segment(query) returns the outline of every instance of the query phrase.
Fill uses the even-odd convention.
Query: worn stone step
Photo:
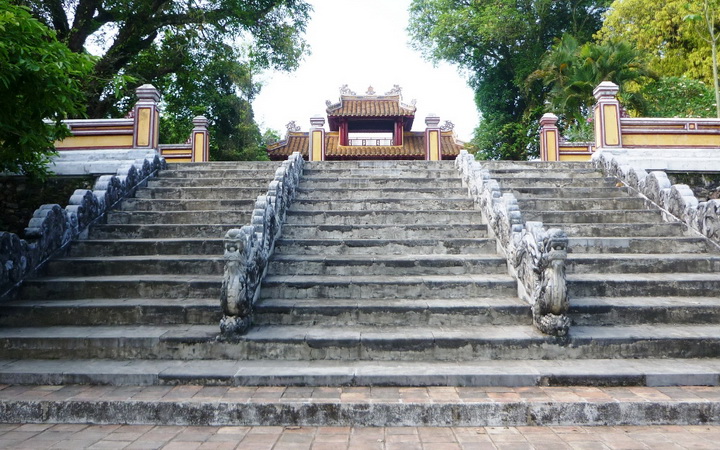
[[[361,189],[404,188],[416,187],[421,189],[426,187],[445,188],[461,188],[462,184],[461,180],[458,176],[447,178],[412,178],[408,177],[400,178],[364,178],[360,177],[356,178],[310,177],[303,177],[300,183],[301,187],[308,190],[318,188],[353,189]]]
[[[93,257],[135,255],[222,255],[224,251],[223,238],[180,238],[158,239],[153,238],[145,239],[140,238],[119,240],[111,239],[102,239],[80,240],[72,244],[68,256],[78,257],[93,256]]]
[[[133,255],[127,256],[68,257],[55,259],[49,262],[46,269],[47,276],[53,277],[74,276],[81,277],[124,275],[160,274],[209,275],[222,275],[224,267],[224,262],[221,255],[165,255],[161,256],[151,255]]]
[[[481,161],[482,168],[487,168],[490,170],[529,170],[538,169],[545,170],[549,169],[553,171],[562,172],[568,170],[596,170],[590,162],[569,162],[529,161],[493,160],[488,160],[486,161]]]
[[[566,262],[566,272],[572,274],[595,273],[679,273],[698,272],[703,273],[720,272],[720,255],[696,254],[675,254],[663,253],[649,254],[645,253],[635,254],[624,254],[618,253],[604,254],[600,253],[588,254],[578,254],[570,253]]]
[[[2,306],[2,314],[0,314],[0,325],[8,327],[83,326],[108,325],[139,325],[194,324],[217,325],[222,317],[219,299],[213,298],[147,299],[143,298],[103,299],[94,298],[82,300],[45,300],[5,302]]]
[[[528,325],[532,324],[530,306],[516,297],[485,297],[487,298],[433,299],[405,298],[401,299],[322,299],[279,299],[269,298],[259,301],[255,307],[254,324],[259,325],[351,326],[356,325],[381,326],[444,326],[495,325]]]
[[[328,200],[310,199],[308,200],[298,199],[293,202],[290,208],[290,212],[299,211],[385,211],[389,210],[424,211],[447,210],[474,210],[474,201],[466,196],[460,197],[447,197],[442,199],[366,199],[362,200],[358,199],[334,199]]]
[[[638,210],[647,209],[649,206],[645,200],[639,197],[601,198],[588,197],[588,198],[567,199],[547,198],[519,199],[517,204],[522,212],[537,211],[541,213],[544,211],[579,211],[612,210]]]
[[[316,177],[327,178],[331,177],[344,178],[389,178],[393,179],[406,178],[427,178],[431,179],[444,178],[452,178],[457,177],[457,170],[452,167],[431,167],[429,166],[421,169],[409,167],[407,168],[372,168],[356,167],[334,168],[315,168],[309,167],[304,169],[303,174],[304,177]]]
[[[93,239],[158,239],[181,238],[197,238],[201,237],[210,238],[222,238],[228,230],[242,226],[238,224],[110,224],[108,225],[96,225],[91,228],[89,232],[89,237]]]
[[[357,168],[383,170],[388,169],[414,169],[420,171],[430,169],[454,169],[454,161],[431,161],[409,160],[367,160],[363,161],[309,161],[305,163],[305,170],[317,170],[345,168]]]
[[[498,182],[503,189],[512,189],[516,187],[559,188],[581,187],[584,188],[608,188],[617,186],[618,180],[613,177],[581,177],[577,178],[547,177],[538,177],[530,176],[524,177],[507,174],[492,175],[492,178]]]
[[[594,273],[596,274],[567,274],[568,294],[570,298],[577,297],[599,296],[614,297],[643,296],[663,297],[668,296],[714,296],[720,289],[720,273],[652,273],[624,274],[616,273],[611,275]]]
[[[332,256],[326,254],[312,255],[276,254],[272,259],[268,268],[268,274],[275,275],[419,275],[427,274],[450,275],[489,273],[496,274],[507,273],[507,264],[505,258],[495,255],[462,254],[458,255],[385,255],[381,254],[370,255]]]
[[[246,199],[254,199],[258,196],[266,193],[268,186],[256,187],[168,187],[164,188],[160,187],[139,189],[136,193],[137,199],[214,199],[223,200]]]
[[[286,239],[383,239],[391,236],[396,239],[421,239],[435,236],[445,238],[484,238],[488,236],[487,224],[466,224],[455,227],[450,227],[442,225],[426,225],[418,224],[416,225],[284,225],[282,229],[282,237]]]
[[[198,170],[227,170],[240,169],[263,170],[273,170],[279,168],[282,164],[282,162],[269,161],[214,161],[210,162],[182,163],[168,163],[168,170],[194,172]]]
[[[656,209],[639,209],[635,210],[628,209],[624,210],[599,210],[567,211],[545,210],[540,211],[530,210],[522,210],[523,220],[530,221],[539,221],[558,224],[569,223],[630,223],[637,222],[644,223],[656,221],[659,223],[662,220],[660,211]]]
[[[70,359],[63,361],[45,359],[0,361],[0,384],[39,384],[43,402],[30,399],[33,388],[16,386],[0,391],[0,405],[8,422],[27,423],[126,423],[168,425],[251,425],[384,426],[390,424],[409,426],[464,425],[468,426],[555,425],[647,425],[718,424],[717,416],[711,412],[720,405],[711,400],[718,394],[718,380],[720,360],[716,358],[690,359],[668,359],[639,360],[601,359],[543,361],[485,360],[462,362],[419,361],[252,361],[218,360],[209,365],[207,361],[109,360]],[[140,400],[146,396],[138,387],[151,386],[147,393],[157,399],[157,385],[164,385],[163,389],[186,384],[199,385],[242,386],[209,399],[192,391],[179,400],[172,394],[157,400]],[[138,398],[128,401],[108,395],[108,386],[129,386]],[[47,385],[82,384],[83,398],[78,400],[75,386],[55,390],[51,401],[47,396]],[[275,386],[275,401],[268,399],[266,390],[256,390],[256,386]],[[307,395],[297,396],[298,390],[282,386],[307,387]],[[356,400],[336,403],[344,394],[353,394]],[[659,387],[628,392],[627,386]],[[404,396],[396,387],[414,387]],[[509,400],[504,393],[519,397],[516,401]],[[267,415],[268,407],[277,413]],[[329,397],[327,386],[334,386]],[[159,409],[168,413],[158,416]],[[498,392],[498,386],[509,391]],[[374,414],[366,413],[371,406]]]
[[[422,224],[437,224],[452,225],[479,224],[483,223],[482,215],[479,210],[444,210],[422,211],[395,210],[373,211],[342,211],[329,210],[325,211],[290,211],[286,217],[286,224],[295,225],[381,225]]]
[[[566,232],[568,236],[587,237],[692,237],[696,237],[697,235],[688,230],[687,226],[680,222],[636,223],[555,223],[548,222],[543,224],[547,228],[559,228]]]
[[[533,167],[511,168],[500,168],[486,167],[490,172],[491,178],[501,177],[536,178],[575,179],[596,178],[600,178],[604,177],[603,173],[597,169],[593,168],[576,168],[563,170],[559,170],[552,168],[537,168]]]
[[[682,297],[665,296],[625,297],[594,297],[575,297],[571,299],[569,313],[574,325],[587,326],[608,326],[650,324],[706,324],[710,325],[720,323],[720,298],[715,296],[699,297],[692,296]]]
[[[274,178],[277,167],[273,166],[262,168],[197,168],[193,170],[183,170],[177,169],[160,171],[157,177],[164,178],[226,178],[249,179],[256,178],[265,180],[269,183]]]
[[[207,178],[153,178],[148,181],[148,188],[152,189],[159,188],[184,187],[238,187],[266,189],[273,178]]]
[[[279,255],[322,255],[326,256],[337,255],[412,255],[471,254],[496,254],[496,239],[488,238],[416,239],[288,239],[282,238],[277,241],[274,252]]]
[[[113,211],[107,214],[107,224],[204,224],[208,223],[219,224],[234,224],[240,226],[246,225],[250,223],[251,215],[251,211],[237,210],[226,210],[222,211],[214,210],[198,210],[194,211]]]
[[[516,281],[508,275],[501,274],[466,275],[380,276],[311,276],[299,275],[291,276],[269,275],[263,280],[260,298],[347,298],[368,299],[419,298],[454,298],[508,296],[517,295]]]
[[[296,200],[304,200],[319,199],[323,200],[332,199],[341,199],[346,200],[355,199],[359,200],[374,199],[443,199],[447,197],[467,197],[467,189],[461,187],[449,188],[421,187],[414,187],[410,186],[405,188],[397,187],[386,187],[377,189],[369,188],[340,189],[324,187],[315,187],[308,189],[302,187],[298,187]]]
[[[170,298],[213,297],[219,298],[222,275],[200,275],[152,274],[150,275],[122,275],[87,277],[46,277],[28,280],[24,282],[20,292],[20,298],[30,300],[101,298]]]
[[[711,247],[705,238],[697,237],[663,237],[659,236],[643,237],[591,237],[571,236],[568,241],[568,252],[589,254],[602,253],[643,253],[656,254],[679,253],[702,253],[716,250]]]
[[[254,209],[256,198],[238,199],[200,199],[196,200],[184,199],[180,200],[170,199],[146,199],[130,198],[123,201],[120,207],[121,211],[158,211],[162,212],[171,211],[187,211],[210,210],[238,210],[250,212]]]
[[[620,198],[635,195],[628,187],[577,187],[573,186],[555,187],[544,187],[518,186],[501,186],[501,191],[513,193],[519,199],[546,198],[580,199],[593,197],[598,198]]]

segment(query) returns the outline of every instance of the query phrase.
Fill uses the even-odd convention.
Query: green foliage
[[[589,40],[600,27],[602,15],[609,1],[605,0],[413,0],[410,9],[410,23],[408,29],[414,46],[428,58],[435,61],[443,60],[456,64],[469,75],[469,82],[476,94],[476,103],[483,118],[473,141],[480,157],[522,159],[537,154],[536,133],[537,120],[541,114],[547,89],[539,82],[528,85],[525,80],[538,68],[538,64],[555,39],[566,33],[573,34],[581,44]]]
[[[41,178],[47,175],[47,163],[54,150],[54,141],[69,136],[69,130],[60,122],[65,118],[82,114],[84,99],[81,88],[81,81],[92,69],[92,58],[83,54],[74,54],[63,44],[57,41],[53,32],[32,17],[27,9],[0,1],[0,96],[3,100],[3,105],[0,109],[0,172],[21,173]]]
[[[528,79],[528,83],[533,83],[539,79],[549,88],[548,99],[550,111],[558,115],[563,122],[570,126],[581,126],[591,114],[591,110],[595,102],[593,91],[602,81],[611,81],[621,87],[623,104],[636,113],[642,114],[645,107],[644,99],[636,93],[638,86],[656,77],[645,65],[642,53],[632,47],[629,43],[622,41],[607,41],[599,43],[587,42],[581,46],[572,35],[564,35],[542,59],[539,70],[535,71]]]
[[[251,78],[260,70],[271,69],[285,71],[295,70],[308,50],[302,38],[312,8],[305,0],[217,0],[206,2],[188,2],[181,0],[86,0],[78,2],[64,2],[60,0],[26,0],[32,7],[35,15],[57,31],[59,38],[75,51],[82,52],[90,43],[106,49],[83,86],[87,94],[89,116],[98,118],[121,115],[128,111],[134,100],[134,89],[145,82],[155,85],[163,95],[164,104],[162,136],[163,141],[184,141],[191,128],[190,122],[193,116],[203,114],[210,120],[211,158],[247,159],[265,156],[260,150],[261,136],[253,117],[251,103],[260,88]]]
[[[641,93],[647,100],[647,108],[646,113],[648,117],[715,117],[715,102],[713,90],[701,81],[680,77],[664,77],[643,87]]]

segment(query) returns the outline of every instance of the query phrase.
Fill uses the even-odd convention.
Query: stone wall
[[[10,232],[24,238],[24,231],[33,215],[34,211],[44,204],[59,204],[63,206],[67,205],[68,200],[76,189],[91,189],[95,181],[94,177],[90,176],[78,177],[53,177],[44,181],[34,180],[19,176],[0,177],[0,231]]]

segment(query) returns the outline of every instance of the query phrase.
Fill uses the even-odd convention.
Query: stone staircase
[[[219,298],[223,267],[223,235],[229,229],[247,224],[257,196],[265,191],[279,164],[255,162],[251,163],[205,163],[173,165],[137,192],[136,197],[124,200],[120,208],[109,213],[105,223],[91,227],[88,238],[74,243],[67,256],[50,261],[43,276],[25,282],[16,300],[0,304],[0,354],[4,360],[17,358],[26,361],[112,358],[121,360],[131,358],[147,359],[168,358],[183,352],[176,343],[188,336],[215,336],[220,317]],[[24,381],[32,382],[32,376]]]

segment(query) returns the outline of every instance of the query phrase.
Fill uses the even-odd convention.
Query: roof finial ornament
[[[366,93],[367,95],[372,96],[376,95],[376,93],[373,87],[370,85]]]
[[[440,127],[442,131],[450,131],[454,129],[455,125],[451,121],[447,120],[446,120],[444,124]]]
[[[299,132],[301,129],[301,127],[297,125],[295,121],[290,121],[286,126],[288,132]]]
[[[402,91],[402,88],[397,84],[395,84],[391,90],[385,93],[385,95],[401,95]]]
[[[347,84],[345,84],[340,87],[340,94],[343,95],[355,95],[357,94],[353,91],[349,89]]]

